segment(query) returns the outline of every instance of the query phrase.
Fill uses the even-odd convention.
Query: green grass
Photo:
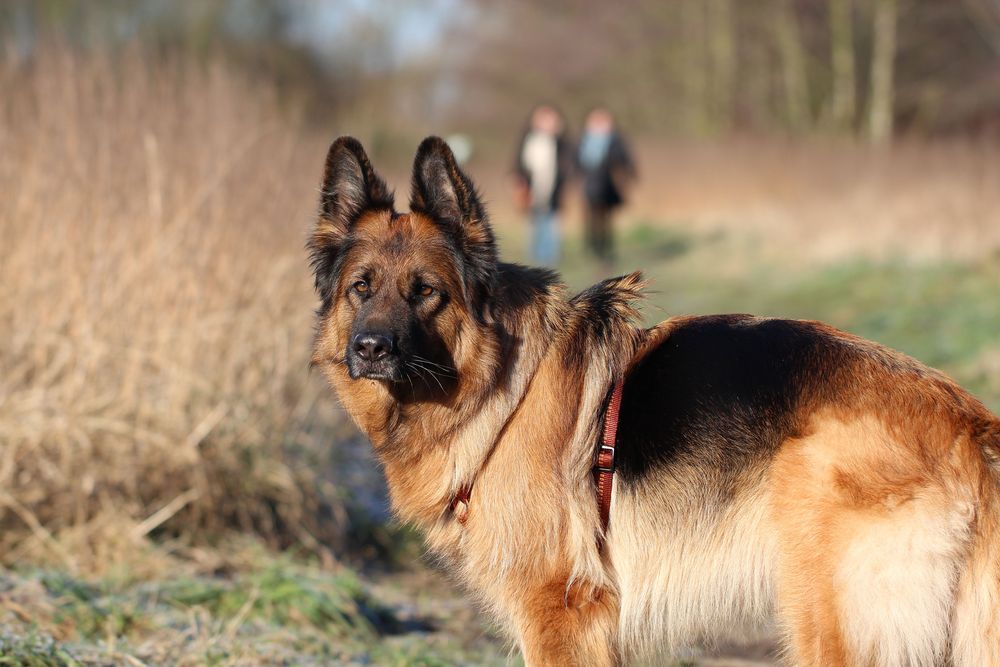
[[[110,636],[128,636],[141,622],[141,615],[137,610],[137,603],[108,583],[93,585],[74,579],[65,573],[45,571],[39,574],[38,578],[48,595],[54,610],[52,621],[67,632],[84,639],[92,639]]]
[[[25,635],[6,627],[0,627],[0,667],[78,667],[82,665],[71,653],[48,635],[30,629]]]
[[[356,636],[373,637],[380,632],[392,631],[398,624],[391,611],[374,601],[355,574],[348,570],[335,573],[318,572],[293,564],[286,559],[281,559],[259,571],[252,572],[235,580],[192,578],[169,583],[157,592],[163,602],[185,608],[199,607],[208,611],[213,617],[258,619],[279,627],[310,626],[331,636]]]
[[[408,667],[462,664],[507,665],[505,649],[461,601],[461,613],[455,613],[456,594],[423,572],[415,580],[382,575],[377,584],[343,565],[331,570],[285,556],[257,554],[255,563],[240,571],[217,576],[188,574],[159,580],[114,579],[86,581],[61,572],[33,570],[0,574],[0,666],[75,667],[79,665],[132,664],[163,665],[382,665]]]

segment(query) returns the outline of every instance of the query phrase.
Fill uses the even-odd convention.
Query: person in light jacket
[[[558,262],[560,253],[559,212],[561,207],[563,188],[572,165],[572,158],[563,117],[552,105],[542,104],[533,110],[519,143],[515,162],[516,194],[520,208],[527,212],[532,228],[532,255],[535,263],[553,268]]]

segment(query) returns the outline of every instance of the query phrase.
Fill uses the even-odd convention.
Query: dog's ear
[[[444,140],[433,136],[425,139],[418,149],[414,163],[410,207],[412,211],[422,213],[444,226],[453,236],[465,260],[466,284],[480,301],[491,293],[497,261],[496,244],[483,203],[472,181],[459,168],[452,152]]]
[[[338,261],[343,255],[351,227],[365,211],[379,209],[393,209],[393,197],[382,178],[376,174],[361,144],[352,137],[340,137],[331,146],[327,155],[321,192],[319,217],[308,246],[315,275],[316,290],[326,299],[329,295],[338,265]]]

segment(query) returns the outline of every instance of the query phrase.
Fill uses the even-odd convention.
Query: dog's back
[[[796,665],[936,665],[950,660],[957,665],[1000,665],[1000,571],[1000,516],[995,458],[999,422],[978,402],[945,377],[900,354],[818,323],[729,316],[679,319],[663,325],[663,340],[636,365],[626,382],[619,439],[619,478],[609,543],[621,593],[620,635],[634,654],[654,649],[653,641],[665,636],[668,648],[750,623],[772,608],[789,641],[788,650]]]

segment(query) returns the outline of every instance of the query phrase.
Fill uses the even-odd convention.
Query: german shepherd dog
[[[326,159],[319,217],[309,243],[320,305],[313,358],[332,384],[348,413],[369,438],[384,469],[395,514],[422,529],[429,548],[516,640],[528,665],[620,665],[709,640],[723,632],[773,618],[790,664],[814,666],[909,665],[1000,666],[1000,420],[948,378],[899,353],[820,323],[735,315],[671,318],[647,330],[637,325],[636,303],[644,286],[638,273],[602,282],[571,298],[554,272],[499,262],[493,234],[477,190],[441,139],[430,137],[419,146],[413,169],[410,213],[396,213],[392,196],[356,139],[340,138]],[[609,526],[603,531],[592,473],[611,387],[624,378]]]

